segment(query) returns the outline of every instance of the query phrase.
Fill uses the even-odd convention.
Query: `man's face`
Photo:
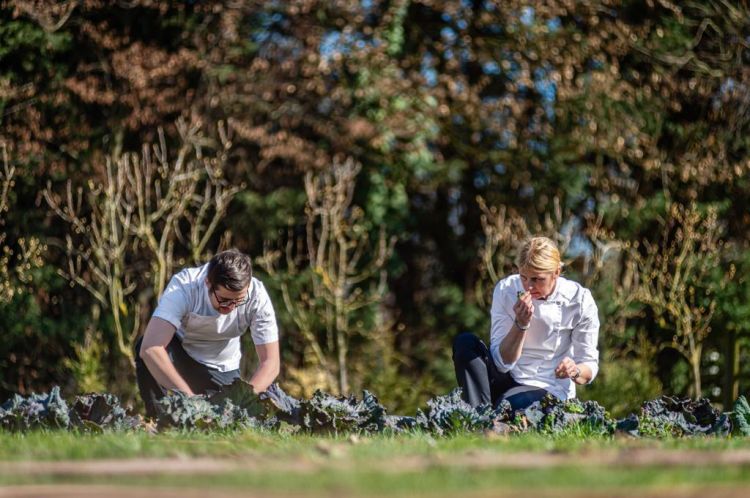
[[[243,304],[247,301],[248,297],[249,286],[239,291],[233,291],[228,289],[221,285],[213,286],[207,283],[212,306],[221,314],[227,314],[237,307]]]
[[[555,287],[557,279],[560,273],[559,269],[553,272],[542,272],[530,269],[521,269],[519,272],[524,290],[530,293],[533,299],[543,299],[549,296],[553,291]]]

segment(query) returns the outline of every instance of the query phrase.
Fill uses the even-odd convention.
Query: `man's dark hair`
[[[252,276],[251,258],[237,250],[231,249],[216,254],[209,262],[207,279],[213,288],[220,285],[231,291],[240,291],[249,286]]]

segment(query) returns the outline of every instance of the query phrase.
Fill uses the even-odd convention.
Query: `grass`
[[[260,473],[234,472],[217,477],[181,476],[137,477],[98,477],[34,480],[34,484],[58,485],[62,483],[88,485],[102,484],[149,488],[182,488],[191,490],[202,489],[225,492],[251,490],[262,496],[277,494],[303,496],[329,496],[333,494],[344,496],[427,496],[516,495],[534,496],[545,494],[557,496],[578,496],[596,493],[602,495],[631,493],[635,495],[661,493],[679,488],[686,492],[699,488],[729,487],[747,490],[750,483],[747,469],[737,468],[670,469],[652,468],[629,470],[625,472],[614,469],[564,467],[541,471],[537,469],[468,470],[461,468],[436,468],[424,471],[381,474],[365,470],[357,470],[344,473],[326,470],[310,474],[269,472]]]
[[[564,433],[553,437],[532,433],[500,437],[488,437],[482,434],[469,434],[451,437],[436,437],[426,434],[367,436],[316,436],[247,430],[211,433],[172,431],[153,435],[142,432],[89,434],[63,431],[37,431],[26,433],[9,433],[0,431],[0,461],[47,460],[72,460],[114,458],[146,458],[201,457],[229,458],[260,453],[280,457],[292,455],[300,456],[320,454],[323,446],[345,446],[350,457],[367,459],[392,456],[431,455],[442,453],[458,453],[477,450],[505,452],[576,452],[630,448],[656,448],[676,450],[707,450],[750,449],[750,438],[723,438],[709,437],[654,439],[627,439],[597,436],[581,437],[576,433]]]
[[[94,435],[41,431],[24,434],[0,433],[0,485],[54,484],[111,484],[132,487],[162,488],[217,489],[230,493],[251,489],[261,495],[323,496],[333,494],[344,496],[437,496],[515,494],[525,490],[535,494],[589,495],[628,492],[658,494],[676,489],[694,491],[706,488],[750,490],[750,461],[733,465],[716,465],[713,456],[729,450],[750,451],[750,438],[702,438],[658,440],[597,437],[582,438],[573,433],[552,437],[535,434],[495,437],[478,434],[435,439],[427,434],[366,437],[327,437],[250,431],[213,434],[171,432],[155,435],[140,433],[107,433]],[[261,464],[244,468],[231,467],[219,477],[214,474],[87,475],[60,473],[26,475],[6,470],[14,462],[126,459],[144,458],[216,458],[235,463],[254,462]],[[597,463],[596,455],[612,454],[628,450],[699,452],[698,461],[688,465],[608,465]],[[556,464],[548,466],[493,464],[499,456],[511,461],[520,458],[557,456]]]

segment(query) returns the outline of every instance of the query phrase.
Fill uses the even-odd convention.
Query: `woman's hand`
[[[529,326],[534,310],[534,306],[532,302],[532,298],[530,292],[526,292],[518,296],[519,297],[513,308],[515,315],[515,320],[518,326],[522,328],[525,328]]]
[[[581,374],[581,370],[571,358],[565,357],[560,363],[555,370],[556,377],[561,379],[568,378],[572,378],[574,381]]]

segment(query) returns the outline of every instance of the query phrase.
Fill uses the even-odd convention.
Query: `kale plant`
[[[238,379],[222,391],[209,397],[202,395],[189,397],[181,393],[174,393],[157,401],[157,427],[200,430],[259,428],[276,429],[282,420],[310,433],[379,433],[385,430],[397,432],[420,430],[442,436],[471,431],[522,432],[531,430],[550,435],[572,430],[584,437],[590,435],[611,435],[615,430],[636,436],[657,437],[679,437],[697,435],[729,435],[750,436],[750,406],[743,395],[736,401],[732,412],[722,413],[711,406],[707,399],[691,400],[665,396],[644,403],[639,413],[614,422],[597,402],[575,400],[561,401],[549,395],[523,410],[513,411],[506,400],[493,409],[489,404],[474,408],[462,400],[460,388],[428,401],[426,409],[419,409],[415,417],[389,415],[374,395],[364,390],[361,401],[354,396],[338,397],[317,390],[310,400],[298,400],[288,395],[276,384],[271,385],[266,392],[256,395],[250,385]],[[59,387],[54,387],[49,393],[24,397],[15,395],[0,406],[0,428],[9,431],[24,431],[37,428],[68,429],[91,431],[138,429],[144,427],[141,416],[130,416],[113,394],[90,394],[76,397],[70,409],[61,395]]]
[[[636,436],[659,437],[678,437],[700,435],[728,435],[731,430],[729,415],[720,412],[712,406],[708,399],[702,398],[695,400],[664,396],[657,399],[645,402],[641,408],[640,415],[631,415],[625,419],[618,421],[616,430]]]
[[[208,430],[216,428],[226,429],[237,428],[275,428],[279,419],[298,425],[302,425],[300,415],[299,401],[289,396],[276,384],[272,384],[265,393],[256,394],[251,385],[239,378],[210,397],[200,395],[189,397],[181,393],[176,393],[157,401],[157,428],[171,428]]]
[[[732,423],[732,433],[735,435],[748,437],[750,434],[750,406],[745,396],[740,396],[735,402],[730,416]]]
[[[60,388],[56,386],[47,394],[33,394],[26,398],[16,394],[0,406],[0,428],[11,431],[25,431],[31,429],[43,428],[66,429],[70,427],[70,420],[68,406],[64,399],[60,396]]]
[[[208,397],[203,395],[189,396],[177,391],[156,401],[157,414],[157,425],[159,429],[173,428],[193,430],[233,429],[238,428],[257,427],[261,425],[260,421],[248,413],[246,409],[233,403],[230,398],[223,398],[215,405]]]
[[[220,391],[212,395],[208,398],[209,402],[214,405],[221,405],[227,401],[231,402],[232,406],[245,410],[248,417],[265,417],[267,411],[259,396],[254,391],[250,384],[240,379],[235,379],[233,383],[225,387]]]
[[[363,391],[363,400],[357,400],[355,396],[337,397],[317,390],[310,400],[302,400],[299,404],[299,418],[303,429],[315,433],[335,433],[358,432],[376,433],[382,432],[386,425],[386,410],[378,401],[376,397],[367,391]]]
[[[174,392],[156,401],[155,405],[157,413],[157,425],[159,429],[163,429],[172,427],[190,429],[208,429],[219,425],[217,420],[218,414],[214,407],[205,396],[189,396],[181,392]]]
[[[290,424],[301,427],[302,423],[300,405],[300,401],[288,395],[275,382],[264,392],[259,394],[259,398],[264,404],[268,414]]]
[[[412,431],[419,427],[417,417],[393,415],[386,415],[385,419],[385,428],[396,433]]]
[[[142,421],[140,417],[130,416],[121,405],[118,397],[111,394],[89,394],[77,396],[69,413],[72,426],[100,433],[103,429],[124,430],[138,429]]]
[[[423,430],[441,435],[445,435],[465,432],[493,430],[500,424],[510,420],[510,405],[506,402],[501,402],[497,409],[493,409],[491,405],[487,404],[474,408],[461,398],[461,389],[457,388],[447,395],[435,397],[426,402],[428,407],[426,412],[418,409],[416,419],[416,425]]]
[[[578,399],[563,401],[551,395],[547,395],[541,400],[534,403],[524,410],[520,411],[521,421],[515,420],[515,425],[521,425],[521,429],[530,429],[549,434],[556,434],[567,430],[578,429],[587,434],[608,435],[614,433],[615,423],[608,415],[605,409],[595,401],[582,401]]]

